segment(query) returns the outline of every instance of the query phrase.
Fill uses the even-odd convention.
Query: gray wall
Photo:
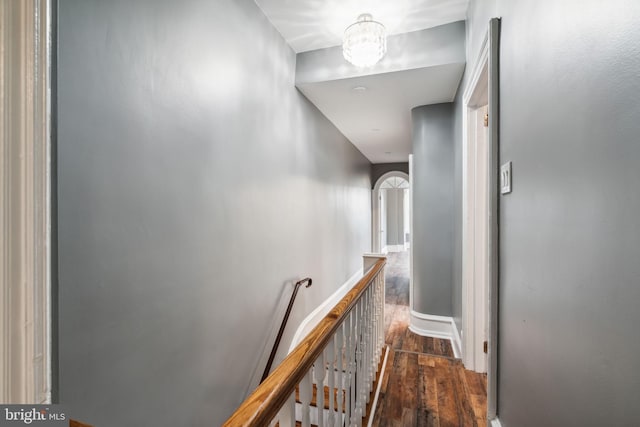
[[[387,240],[386,245],[399,245],[404,243],[404,208],[403,204],[404,196],[404,189],[389,189],[382,189],[386,192],[387,218],[387,227],[386,232]]]
[[[452,316],[453,221],[454,188],[453,183],[453,111],[451,102],[417,107],[412,110],[413,136],[413,246],[411,251],[413,259],[413,309],[421,313],[446,316]]]
[[[263,369],[263,352],[274,322],[282,317],[282,301],[291,291],[291,281],[307,274],[315,280],[312,288],[301,290],[291,321],[293,326],[361,267],[361,254],[370,248],[370,164],[294,87],[295,55],[251,0],[223,0],[212,2],[59,0],[59,207],[60,399],[73,417],[97,426],[218,426],[242,400],[254,369]],[[294,333],[290,327],[284,341]]]
[[[393,171],[399,171],[408,174],[409,170],[408,162],[404,162],[400,163],[390,163],[372,164],[371,169],[371,177],[372,189],[380,177],[386,173]]]
[[[500,95],[500,161],[513,161],[513,192],[500,200],[501,229],[500,234],[499,393],[498,411],[504,427],[565,426],[640,426],[640,309],[640,221],[640,167],[640,104],[637,99],[640,93],[640,3],[634,0],[598,1],[568,0],[472,1],[470,8],[469,70],[471,68],[491,16],[502,16]]]

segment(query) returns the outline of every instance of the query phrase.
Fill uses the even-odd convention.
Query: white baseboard
[[[462,357],[462,341],[459,332],[455,323],[452,318],[452,325],[453,335],[451,341],[455,357],[460,358]]]
[[[495,419],[490,420],[490,427],[502,427],[502,425],[499,419],[497,418],[493,418]]]
[[[452,317],[426,314],[421,313],[411,310],[410,323],[409,330],[419,335],[451,340],[454,357],[461,358],[461,341],[456,327]]]
[[[311,312],[300,324],[295,333],[288,351],[289,354],[298,344],[329,312],[348,292],[363,276],[363,271],[361,268],[330,296]]]
[[[382,249],[381,252],[382,254],[386,254],[389,253],[389,247],[385,245]]]
[[[400,252],[404,251],[404,245],[388,245],[385,249],[389,252]]]

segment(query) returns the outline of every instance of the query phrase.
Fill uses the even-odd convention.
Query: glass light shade
[[[346,60],[358,67],[370,67],[377,63],[386,53],[386,31],[384,26],[380,23],[372,20],[371,14],[363,14],[358,17],[358,21],[347,28],[344,33],[343,44],[343,55]]]

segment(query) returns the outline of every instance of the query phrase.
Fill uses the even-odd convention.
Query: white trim
[[[478,214],[475,208],[477,195],[486,196],[488,204],[488,193],[474,190],[477,168],[490,170],[488,140],[484,152],[485,156],[479,156],[475,149],[477,121],[476,109],[488,101],[488,32],[482,43],[478,57],[463,95],[463,128],[462,209],[463,215],[462,244],[463,249],[462,274],[462,327],[464,340],[462,342],[462,360],[467,369],[479,372],[487,372],[487,356],[483,350],[483,341],[488,340],[486,327],[488,316],[487,298],[489,282],[489,277],[485,274],[478,275],[478,262],[482,263],[485,273],[489,257],[488,239],[489,235],[489,224],[488,219],[484,222],[475,221]],[[487,240],[484,245],[474,238],[482,234]],[[482,229],[477,229],[478,224]]]
[[[462,354],[462,341],[458,330],[454,320],[452,318],[452,327],[453,333],[451,338],[451,342],[453,350],[455,357],[460,358],[461,358]]]
[[[469,253],[469,208],[467,199],[469,175],[468,153],[469,117],[469,109],[478,106],[478,95],[484,92],[477,90],[480,80],[486,79],[487,85],[486,93],[489,113],[488,144],[487,150],[488,158],[488,197],[489,195],[487,234],[488,242],[486,264],[488,281],[487,286],[488,294],[485,298],[488,302],[484,319],[487,325],[488,354],[486,358],[487,384],[487,417],[492,420],[497,414],[497,391],[498,363],[497,357],[498,339],[498,283],[499,279],[498,220],[498,209],[499,197],[498,192],[499,148],[499,118],[500,114],[499,99],[499,48],[500,18],[491,18],[477,58],[463,97],[463,264],[462,334],[464,339],[463,362],[468,369],[473,369],[473,348],[477,351],[480,347],[473,329],[475,322],[478,316],[474,307],[478,297],[473,295],[468,280],[472,259]]]
[[[382,175],[376,182],[372,191],[372,251],[375,252],[387,253],[382,251],[385,249],[381,247],[382,243],[380,237],[381,230],[380,227],[381,217],[380,219],[381,212],[379,200],[380,192],[380,187],[385,180],[392,177],[399,177],[407,180],[410,184],[411,189],[411,182],[410,175],[400,171],[391,171]],[[414,234],[413,233],[411,228],[410,235]]]
[[[386,254],[365,253],[364,255],[363,253],[363,275],[371,269],[379,259],[384,259],[388,258],[384,255]]]
[[[306,336],[329,312],[357,283],[363,276],[363,269],[360,269],[352,276],[339,288],[330,296],[317,307],[307,316],[302,321],[299,325],[292,339],[288,352],[289,354]]]
[[[389,245],[384,248],[387,252],[384,253],[395,252],[403,252],[405,247],[404,244],[399,244],[401,245]]]
[[[51,7],[50,0],[36,0],[27,2],[0,2],[0,117],[0,236],[0,311],[0,403],[48,404],[51,399],[51,366],[50,271],[51,245],[50,156],[50,113]]]
[[[409,284],[409,308],[413,311],[413,290],[414,282],[413,257],[414,239],[413,206],[413,198],[414,200],[413,191],[414,186],[413,183],[413,154],[410,154],[408,159],[409,173],[409,210],[410,232],[410,244],[411,252],[409,258],[409,269],[410,273]]]
[[[468,105],[479,81],[482,76],[484,67],[488,62],[488,31],[487,31],[482,42],[478,56],[474,64],[473,70],[463,94],[463,104],[464,106]]]
[[[409,330],[419,335],[443,339],[450,339],[455,358],[460,358],[460,341],[454,321],[452,317],[446,316],[434,315],[421,313],[411,310],[410,315],[410,321]]]
[[[502,427],[501,421],[500,421],[497,417],[489,421],[490,423],[490,427]]]
[[[367,427],[372,427],[373,420],[377,405],[385,371],[388,359],[389,352],[389,348],[387,345],[385,348],[385,355],[383,361],[382,367],[380,373],[377,386],[375,393],[373,402],[371,406],[369,419]]]

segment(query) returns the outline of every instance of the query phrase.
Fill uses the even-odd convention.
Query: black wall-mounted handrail
[[[306,282],[307,282],[306,289],[312,285],[312,280],[309,276],[295,283],[294,290],[290,300],[273,347],[270,354],[268,361],[260,382],[261,383],[267,378],[269,374],[279,345],[291,311],[297,294],[300,286]]]

